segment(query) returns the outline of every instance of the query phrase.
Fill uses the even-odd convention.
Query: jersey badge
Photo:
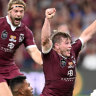
[[[9,41],[14,42],[16,42],[16,36],[10,35]]]
[[[24,34],[20,34],[19,38],[19,42],[22,42],[24,39]]]
[[[68,68],[74,68],[73,63],[74,62],[68,62],[68,66],[69,64]]]
[[[60,63],[60,64],[63,69],[66,65],[66,62],[63,58]]]
[[[6,39],[8,35],[8,32],[5,30],[4,30],[1,35],[2,40],[3,39]]]

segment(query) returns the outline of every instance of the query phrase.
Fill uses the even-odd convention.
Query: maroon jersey
[[[43,67],[45,78],[45,86],[44,88],[41,96],[72,96],[72,91],[73,93],[74,86],[76,75],[76,71],[75,71],[76,66],[77,62],[76,64],[77,57],[81,49],[82,44],[80,40],[79,39],[73,44],[72,45],[71,53],[70,57],[66,58],[62,56],[58,55],[56,51],[52,49],[49,53],[45,54],[43,54]]]
[[[19,47],[22,43],[26,46],[24,47],[27,47],[31,45],[35,45],[33,36],[32,31],[27,28],[29,27],[26,27],[22,22],[20,26],[18,26],[13,32],[12,30],[9,23],[8,22],[6,17],[3,18],[0,18],[0,76],[3,78],[9,79],[14,77],[20,74],[21,74],[18,70],[17,66],[16,66],[13,58],[14,56],[14,54],[17,48],[19,48]]]

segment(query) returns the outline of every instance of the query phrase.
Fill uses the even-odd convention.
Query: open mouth
[[[16,25],[20,23],[21,19],[22,18],[15,18],[15,19],[14,21]]]
[[[21,20],[21,18],[15,18],[15,20],[16,22],[20,22]]]
[[[21,18],[15,18],[16,21],[21,21]]]
[[[68,54],[70,54],[70,50],[67,50]]]

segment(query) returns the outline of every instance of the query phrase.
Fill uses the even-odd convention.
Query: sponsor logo
[[[74,68],[73,62],[68,62],[68,66],[69,64],[68,68]]]
[[[9,43],[8,46],[9,49],[13,49],[15,45],[13,43]]]
[[[9,41],[14,42],[16,42],[16,36],[10,35],[10,37]]]
[[[13,52],[13,50],[7,48],[1,47],[0,50],[4,51],[5,52]]]
[[[62,78],[60,79],[68,82],[69,81],[74,81],[75,79],[75,77],[70,78],[72,77],[68,78]]]
[[[3,39],[6,39],[8,35],[8,32],[5,30],[4,30],[1,35],[2,40]]]

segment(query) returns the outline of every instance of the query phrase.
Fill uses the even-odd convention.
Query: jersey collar
[[[64,56],[60,54],[59,54],[62,58],[66,59],[68,58]]]
[[[21,23],[17,26],[13,26],[13,25],[9,19],[7,14],[6,18],[7,22],[10,26],[12,31],[16,31],[14,30],[21,25]]]

